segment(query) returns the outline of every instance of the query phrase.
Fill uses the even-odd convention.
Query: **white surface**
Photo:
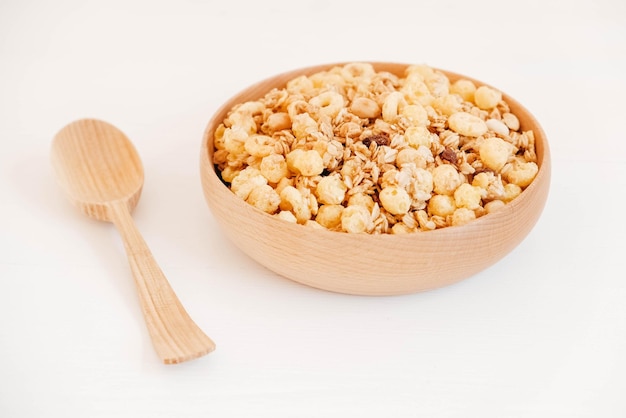
[[[2,0],[0,7],[0,327],[0,417],[8,417],[468,417],[625,417],[626,411],[626,230],[624,219],[626,180],[625,100],[626,94],[626,3],[620,1],[568,2],[527,1],[508,6],[501,1],[303,1],[66,1]],[[549,200],[540,221],[524,242],[497,265],[457,285],[426,293],[397,297],[369,298],[332,294],[289,282],[256,265],[224,239],[203,199],[198,170],[200,140],[207,119],[223,101],[252,82],[279,72],[317,63],[351,60],[386,60],[429,64],[482,79],[519,99],[541,121],[551,142],[554,175]],[[102,118],[118,126],[133,140],[145,164],[146,184],[134,217],[156,257],[192,317],[217,343],[217,351],[204,358],[176,366],[162,366],[155,357],[141,316],[125,255],[114,227],[80,216],[57,187],[49,162],[50,139],[66,123],[85,116]]]

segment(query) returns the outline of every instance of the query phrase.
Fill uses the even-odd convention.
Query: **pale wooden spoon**
[[[52,161],[60,184],[76,207],[90,217],[115,224],[122,237],[137,287],[143,313],[155,350],[164,363],[173,364],[200,357],[214,350],[215,344],[192,320],[182,305],[156,262],[134,223],[131,214],[140,196],[144,179],[141,161],[133,145],[125,134],[109,123],[93,119],[82,119],[73,122],[61,129],[54,138],[52,146]]]

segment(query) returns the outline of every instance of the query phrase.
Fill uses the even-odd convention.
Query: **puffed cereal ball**
[[[404,135],[406,140],[411,147],[417,149],[421,146],[429,147],[431,146],[432,138],[430,131],[424,126],[414,126],[407,128]]]
[[[413,232],[413,230],[405,224],[401,222],[393,225],[391,229],[391,233],[394,234],[405,234]]]
[[[280,154],[271,154],[262,158],[260,165],[260,172],[269,182],[274,183],[278,183],[282,179],[289,176],[289,170],[285,158]]]
[[[236,195],[245,200],[247,200],[248,196],[252,190],[255,187],[267,184],[267,180],[263,177],[258,169],[251,167],[246,167],[244,170],[240,171],[238,175],[234,177],[231,183],[231,189]]]
[[[267,213],[273,214],[278,209],[281,199],[274,189],[269,184],[264,184],[253,188],[250,192],[246,201],[255,207]]]
[[[484,205],[484,209],[488,212],[486,213],[492,213],[497,211],[505,207],[506,203],[501,200],[493,200]]]
[[[311,210],[308,204],[308,199],[305,198],[299,190],[292,186],[285,186],[280,193],[281,201],[279,206],[281,210],[287,210],[292,211],[299,223],[303,223],[311,218]]]
[[[426,126],[429,122],[428,114],[424,107],[418,103],[414,104],[403,106],[400,114],[404,117],[413,125],[420,126]]]
[[[292,223],[297,223],[297,220],[295,216],[291,211],[287,210],[281,210],[280,212],[275,215],[277,217],[282,220]]]
[[[318,131],[318,125],[316,121],[307,113],[302,113],[304,114],[299,114],[293,117],[292,126],[292,130],[294,134],[297,138],[306,138],[309,134]]]
[[[472,210],[478,209],[481,205],[482,198],[481,189],[480,187],[473,186],[468,183],[463,183],[458,187],[454,193],[455,204],[459,208],[466,208]]]
[[[411,205],[411,199],[408,193],[404,188],[397,186],[389,186],[382,189],[379,194],[379,198],[382,205],[388,212],[394,215],[399,215],[407,213]]]
[[[458,112],[461,110],[462,102],[460,96],[449,94],[438,98],[433,101],[432,106],[442,114],[448,116]]]
[[[484,134],[488,131],[488,127],[484,121],[478,117],[466,112],[458,112],[449,116],[448,120],[448,124],[451,130],[461,135],[472,137],[477,137]]]
[[[370,213],[364,206],[358,205],[352,205],[354,206],[349,206],[343,210],[341,217],[341,226],[344,231],[352,233],[361,233],[366,231],[370,223]]]
[[[506,172],[506,180],[519,186],[523,188],[527,187],[534,179],[538,171],[538,165],[534,162],[520,162],[515,165],[514,168]]]
[[[246,139],[244,145],[245,150],[251,155],[257,157],[264,157],[272,153],[274,148],[273,139],[269,136],[257,134],[253,134]]]
[[[474,101],[477,106],[483,110],[487,110],[495,108],[502,99],[502,93],[499,91],[494,89],[487,86],[481,86],[476,89],[474,96]]]
[[[502,199],[506,202],[509,202],[514,199],[521,194],[522,190],[521,187],[513,183],[509,183],[504,186],[504,195]]]
[[[235,125],[230,128],[226,128],[222,137],[223,141],[224,148],[230,153],[235,155],[239,155],[245,153],[245,142],[248,137],[248,132],[244,129]]]
[[[450,93],[459,95],[464,101],[470,102],[474,102],[474,95],[476,90],[476,86],[472,81],[465,79],[459,79],[450,86]]]
[[[405,164],[414,164],[418,167],[423,168],[426,166],[426,162],[421,153],[416,149],[412,147],[408,147],[400,150],[396,157],[396,165],[399,169]]]
[[[507,161],[512,152],[512,148],[511,144],[497,137],[491,137],[485,139],[479,147],[479,154],[482,161],[485,166],[497,172],[500,171]]]
[[[266,127],[272,132],[288,129],[291,127],[292,123],[290,118],[288,114],[284,112],[279,112],[270,114],[266,121]]]
[[[477,174],[476,174],[473,179],[472,181],[472,185],[486,190],[489,186],[491,182],[493,179],[493,173],[481,172]]]
[[[224,182],[231,183],[234,178],[239,174],[241,170],[234,167],[228,166],[226,166],[221,172],[221,177]]]
[[[315,192],[319,202],[325,204],[339,204],[343,202],[347,188],[344,182],[337,176],[327,176],[320,180],[316,188]]]
[[[439,166],[438,166],[432,171],[433,183],[433,188],[436,193],[442,195],[452,195],[462,182],[459,172],[457,171],[455,167],[449,164],[444,164]]]
[[[344,206],[339,204],[326,204],[319,207],[318,212],[315,219],[319,224],[329,229],[337,229],[340,227],[342,220],[342,213],[344,210]]]
[[[450,222],[452,226],[458,226],[466,224],[476,219],[476,216],[474,211],[467,208],[458,208],[453,212]]]
[[[313,176],[321,174],[324,169],[323,159],[317,151],[313,150],[308,150],[296,149],[288,154],[286,160],[289,168],[296,173],[302,174],[304,176]]]
[[[456,208],[454,198],[448,195],[435,195],[430,198],[427,208],[430,215],[445,217],[454,213]]]
[[[373,198],[369,195],[362,193],[354,193],[348,200],[348,206],[359,205],[366,207],[370,211],[372,210],[375,204]]]

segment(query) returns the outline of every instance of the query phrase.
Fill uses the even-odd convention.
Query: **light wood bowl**
[[[335,63],[293,70],[264,80],[245,89],[226,102],[209,121],[202,140],[200,166],[202,187],[210,210],[232,242],[245,253],[262,265],[282,276],[309,286],[335,292],[358,295],[395,295],[412,293],[442,287],[472,276],[497,262],[515,248],[533,228],[541,214],[548,195],[551,169],[549,147],[545,134],[538,122],[522,105],[508,95],[502,95],[519,119],[523,130],[533,129],[535,136],[539,171],[533,182],[515,199],[499,211],[481,217],[463,226],[448,227],[431,231],[397,235],[385,234],[376,235],[343,233],[316,229],[286,222],[258,210],[235,195],[220,180],[213,164],[213,133],[233,105],[250,100],[258,99],[274,87],[282,88],[287,81],[301,75],[309,75],[344,63]],[[402,76],[408,64],[371,62],[377,71],[387,71]],[[488,84],[454,73],[443,71],[452,81],[462,77],[472,80],[477,86]]]

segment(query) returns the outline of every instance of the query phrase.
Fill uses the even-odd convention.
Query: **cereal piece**
[[[270,132],[274,132],[291,128],[292,124],[291,120],[288,114],[283,112],[279,112],[277,113],[273,113],[269,115],[266,121],[266,127]]]
[[[517,197],[522,191],[521,187],[513,183],[509,183],[504,186],[504,194],[502,198],[505,202],[509,202]]]
[[[432,141],[432,136],[429,130],[424,126],[414,126],[407,128],[404,134],[405,138],[410,146],[416,149],[423,146],[430,148]]]
[[[278,212],[275,216],[285,221],[292,223],[297,223],[297,220],[295,216],[292,212],[287,210],[283,210],[283,211]]]
[[[299,190],[292,186],[285,186],[280,193],[280,210],[289,210],[293,212],[298,222],[299,223],[303,223],[311,218],[311,211],[308,203],[308,199],[305,198]]]
[[[327,229],[326,228],[317,222],[313,220],[306,220],[303,225],[309,227],[316,229],[323,230]]]
[[[476,216],[474,211],[467,208],[457,208],[452,215],[450,223],[453,226],[457,226],[464,225],[476,219]]]
[[[433,195],[429,201],[427,208],[428,208],[428,211],[431,215],[444,217],[450,215],[454,212],[456,208],[454,199],[452,196],[444,195]]]
[[[376,118],[381,115],[381,109],[379,105],[373,100],[365,97],[358,97],[353,100],[350,107],[350,111],[355,115],[361,118],[367,118],[371,119]]]
[[[433,70],[430,74],[425,76],[424,80],[428,88],[432,95],[436,98],[445,96],[449,94],[449,90],[450,84],[449,79],[442,72]]]
[[[339,204],[326,204],[320,206],[316,215],[315,220],[321,225],[329,229],[336,229],[340,228],[342,220],[342,213],[344,210],[344,206]]]
[[[474,102],[474,95],[476,90],[476,86],[472,81],[465,79],[459,79],[450,86],[450,93],[459,95],[464,101],[470,102]]]
[[[343,230],[350,233],[361,233],[366,232],[371,221],[371,217],[369,211],[364,206],[358,205],[352,205],[354,206],[349,206],[344,209],[341,215],[341,225]]]
[[[274,148],[274,140],[270,137],[265,135],[253,134],[246,139],[244,145],[245,150],[251,155],[257,157],[264,157],[272,153]]]
[[[469,183],[463,183],[455,190],[454,195],[455,203],[458,208],[466,208],[472,210],[478,209],[481,205],[482,195],[480,187],[470,185]]]
[[[495,119],[488,119],[486,122],[487,127],[492,131],[501,136],[505,137],[509,135],[509,129],[506,124],[499,120]]]
[[[382,108],[382,116],[384,121],[390,123],[394,123],[399,113],[399,109],[404,100],[403,95],[399,92],[393,92],[388,95],[384,101]]]
[[[233,127],[225,129],[223,136],[223,141],[224,149],[230,153],[236,155],[243,154],[245,151],[245,142],[248,137],[248,132],[240,127],[234,125]]]
[[[314,90],[314,86],[312,81],[306,76],[302,75],[288,81],[286,87],[287,91],[293,94],[305,94],[310,92]]]
[[[398,186],[389,186],[382,189],[379,194],[379,198],[382,205],[390,214],[398,215],[407,213],[410,208],[411,203],[411,199],[406,190]]]
[[[425,169],[417,168],[412,171],[412,180],[411,184],[413,197],[419,200],[424,202],[431,198],[434,186],[433,177],[431,172]]]
[[[401,222],[393,225],[391,229],[391,233],[394,234],[405,234],[412,233],[413,229],[409,227],[405,224]]]
[[[436,229],[436,225],[433,221],[428,218],[428,213],[424,210],[419,210],[417,213],[417,217],[418,223],[420,228],[424,230],[432,230]]]
[[[344,99],[342,95],[338,93],[331,91],[326,91],[310,99],[309,103],[319,108],[319,114],[327,116],[334,118],[344,106]]]
[[[426,168],[426,161],[421,153],[416,149],[411,147],[407,147],[399,151],[396,157],[396,166],[399,168],[406,164],[413,164],[417,167],[422,168]]]
[[[523,162],[515,164],[512,170],[507,171],[504,176],[506,180],[519,186],[523,188],[527,187],[534,179],[538,171],[538,165],[534,162]]]
[[[462,99],[457,95],[451,94],[447,94],[449,95],[442,96],[438,98],[433,101],[432,106],[443,115],[450,116],[455,113],[461,111],[462,103]]]
[[[408,104],[421,104],[424,106],[430,105],[434,99],[430,92],[421,75],[417,74],[409,74],[405,80],[401,90]]]
[[[492,213],[497,211],[503,208],[506,204],[501,200],[493,200],[489,202],[488,202],[484,207],[487,212],[488,213]]]
[[[324,177],[318,183],[315,192],[319,202],[325,204],[339,204],[343,202],[346,193],[347,187],[343,181],[336,175]]]
[[[239,174],[241,170],[231,166],[227,166],[220,172],[221,176],[221,177],[224,182],[231,183],[235,177]]]
[[[505,141],[497,137],[491,137],[485,139],[479,147],[479,155],[485,166],[497,172],[502,169],[502,168],[512,154],[512,146]]]
[[[292,118],[292,130],[296,138],[305,138],[311,134],[318,131],[318,125],[316,121],[307,113],[304,113],[296,115]]]
[[[499,91],[487,86],[481,86],[476,89],[474,96],[474,101],[479,108],[482,109],[487,110],[495,108],[502,99],[502,93]]]
[[[470,137],[477,137],[485,134],[488,130],[486,123],[478,117],[466,112],[458,112],[449,116],[448,120],[448,124],[451,130],[459,134]]]
[[[295,173],[305,176],[313,176],[321,174],[324,169],[324,163],[322,158],[318,152],[314,150],[307,150],[297,149],[287,154],[286,161],[289,169]]]
[[[222,122],[216,129],[213,135],[213,140],[215,149],[218,150],[224,150],[224,142],[223,138],[224,132],[226,129],[225,125]]]
[[[502,115],[502,120],[507,127],[511,130],[514,131],[518,131],[520,128],[520,124],[519,120],[516,115],[507,112]]]
[[[249,194],[255,187],[267,184],[267,179],[263,177],[258,169],[251,167],[246,167],[245,169],[239,172],[239,174],[234,177],[231,183],[231,189],[236,195],[245,200],[247,200]]]
[[[371,212],[374,206],[374,202],[373,198],[369,195],[362,193],[356,193],[351,196],[348,200],[348,206],[360,205],[366,207]]]
[[[290,186],[294,186],[295,180],[295,178],[292,178],[284,177],[276,184],[275,188],[276,192],[280,195],[281,192],[285,187]]]
[[[435,168],[432,173],[434,188],[435,193],[442,195],[452,195],[462,182],[460,175],[454,166],[446,163]]]
[[[281,201],[281,198],[271,186],[267,184],[263,184],[255,187],[251,190],[246,200],[250,204],[259,209],[267,213],[271,214],[275,213],[278,208]]]
[[[272,154],[266,156],[261,160],[260,167],[260,172],[269,182],[274,183],[278,183],[282,179],[289,176],[289,170],[287,164],[283,155],[279,154]]]
[[[421,104],[417,103],[403,106],[401,112],[400,110],[400,115],[406,119],[412,126],[426,126],[429,122],[428,114],[424,107]]]
[[[251,114],[244,112],[233,112],[228,118],[231,123],[232,127],[236,127],[241,130],[248,134],[252,134],[256,132],[257,128],[256,122]]]

